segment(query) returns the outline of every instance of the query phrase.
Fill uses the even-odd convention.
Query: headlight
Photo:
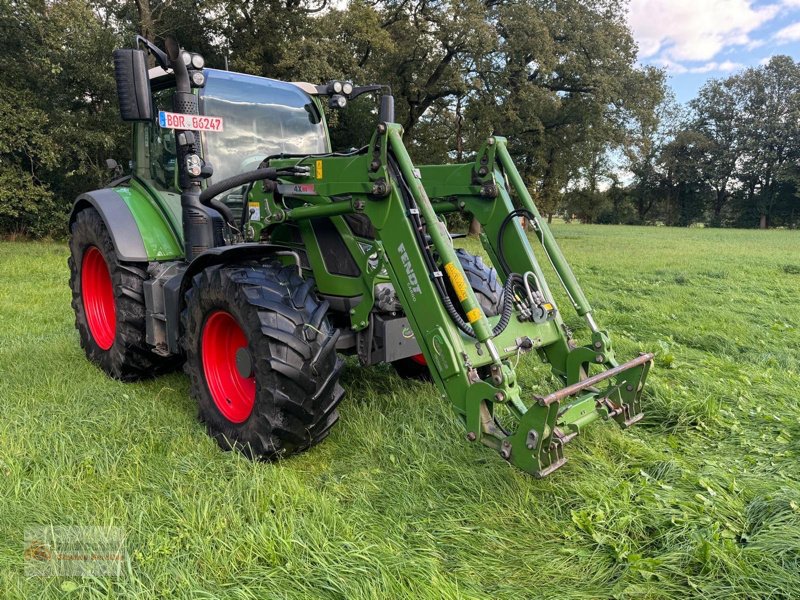
[[[342,84],[342,92],[346,95],[348,95],[352,93],[353,89],[353,84],[349,82],[346,82]]]
[[[205,83],[205,77],[203,73],[199,71],[192,72],[192,81],[195,86],[200,87]]]
[[[336,81],[332,83],[332,89],[335,94],[340,94],[342,93],[343,87],[342,83],[338,81]]]
[[[187,67],[191,65],[192,58],[190,54],[188,52],[182,51],[181,54],[181,58],[183,62]]]
[[[193,54],[191,58],[191,65],[196,69],[202,69],[205,63],[204,59],[201,55],[197,54]]]
[[[336,108],[340,109],[345,107],[347,103],[347,99],[341,95],[337,94],[330,97],[329,106],[332,108]]]

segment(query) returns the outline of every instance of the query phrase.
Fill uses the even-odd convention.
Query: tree
[[[492,129],[509,137],[511,152],[518,161],[524,176],[536,187],[542,211],[550,215],[556,211],[562,192],[592,158],[594,149],[601,145],[609,151],[623,143],[626,122],[647,104],[651,113],[663,89],[663,74],[653,69],[640,70],[636,66],[636,48],[626,23],[624,3],[613,0],[589,3],[578,0],[565,0],[554,11],[551,2],[497,3],[493,5],[491,20],[496,21],[499,37],[497,50],[478,64],[477,72],[484,85],[473,112],[473,120],[484,126],[476,128],[484,135]]]
[[[662,182],[666,195],[667,204],[664,211],[667,225],[688,226],[695,222],[702,220],[709,194],[709,188],[706,182],[706,175],[704,171],[705,158],[708,152],[709,140],[703,135],[693,131],[681,131],[663,149],[660,158],[664,171]]]
[[[653,210],[663,198],[663,188],[661,184],[663,175],[661,159],[665,148],[679,129],[682,117],[680,109],[675,101],[674,94],[665,92],[653,111],[640,110],[627,124],[623,149],[627,169],[633,174],[633,183],[631,193],[637,216],[637,221],[643,223],[650,219]]]
[[[707,139],[706,152],[701,158],[703,177],[715,194],[711,204],[713,224],[720,224],[722,211],[732,196],[736,181],[737,165],[743,153],[741,122],[743,96],[735,78],[731,78],[724,80],[711,80],[702,87],[697,97],[689,103],[695,115],[690,127]]]
[[[768,228],[774,207],[779,199],[779,192],[784,182],[791,178],[791,173],[800,154],[800,65],[788,56],[775,56],[766,65],[756,68],[750,68],[735,77],[735,83],[743,97],[742,106],[742,153],[739,169],[739,177],[745,187],[748,202],[755,206],[759,215],[759,227]]]
[[[14,229],[36,235],[64,235],[63,218],[76,195],[90,184],[100,185],[106,176],[104,161],[118,146],[126,147],[116,108],[111,53],[120,40],[85,3],[74,0],[12,2],[0,0],[0,85],[3,90],[0,108],[5,124],[0,130],[0,211],[5,217],[0,223],[0,230]]]

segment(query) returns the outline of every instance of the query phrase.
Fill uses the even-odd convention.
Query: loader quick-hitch
[[[355,355],[363,366],[390,362],[402,376],[428,375],[464,422],[467,440],[484,443],[520,469],[541,478],[565,464],[564,446],[594,421],[612,419],[625,428],[642,419],[641,395],[654,356],[646,353],[620,365],[608,334],[597,326],[589,303],[512,160],[504,137],[489,137],[470,164],[414,165],[394,119],[394,102],[387,85],[289,83],[205,68],[203,59],[169,42],[166,53],[139,37],[136,49],[115,50],[114,59],[122,119],[135,122],[133,172],[129,177],[78,198],[71,217],[71,283],[78,327],[87,356],[113,377],[127,380],[153,375],[183,359],[203,423],[223,448],[237,449],[254,458],[271,459],[301,451],[324,439],[338,418],[340,353]],[[365,148],[341,153],[331,152],[323,107],[345,108],[349,98],[382,91],[376,129]],[[457,211],[472,216],[481,226],[480,239],[489,263],[454,246],[444,218]],[[565,323],[541,265],[548,261],[575,312],[586,320],[592,339],[579,347]],[[535,357],[549,364],[561,388],[551,393],[523,389],[516,368]],[[172,113],[156,113],[155,93],[172,89]],[[536,235],[530,240],[517,217],[526,217]],[[161,67],[146,71],[145,49]]]

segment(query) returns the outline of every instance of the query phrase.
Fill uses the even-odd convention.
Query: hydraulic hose
[[[514,273],[509,276],[504,287],[504,296],[500,319],[492,330],[492,338],[500,335],[507,327],[513,314],[513,287],[515,283],[523,281],[518,274]],[[465,322],[455,308],[449,296],[446,293],[442,300],[448,313],[456,325],[465,333],[471,337],[476,338],[474,331],[469,324]]]
[[[429,271],[431,275],[438,293],[447,313],[456,326],[464,333],[473,338],[477,337],[472,327],[461,317],[448,294],[442,278],[432,276],[437,270],[434,258],[431,253],[423,232],[424,227],[418,211],[409,211],[409,217],[412,221],[413,227],[418,244],[422,250]],[[517,274],[511,273],[508,278],[504,287],[504,300],[500,319],[492,330],[492,337],[496,336],[503,332],[509,323],[513,312],[513,286],[515,282],[521,282],[522,278]],[[392,174],[401,184],[403,198],[407,209],[412,209],[416,208],[413,196],[394,159],[390,157],[389,161]]]
[[[220,201],[215,199],[212,199],[205,202],[201,202],[201,203],[214,209],[222,214],[223,218],[230,226],[234,226],[235,222],[235,217],[232,212],[230,208]]]
[[[515,283],[523,280],[516,272],[509,275],[504,287],[504,293],[503,306],[500,319],[493,329],[492,334],[496,336],[503,332],[510,322],[513,312],[513,288]]]
[[[230,208],[220,201],[214,198],[219,194],[239,186],[252,183],[261,180],[272,179],[276,177],[276,169],[272,168],[262,168],[252,171],[245,172],[223,180],[208,187],[201,192],[199,199],[201,203],[214,209],[221,213],[226,222],[232,227],[236,229],[236,220],[234,215]],[[247,207],[243,206],[243,218]],[[275,182],[271,182],[273,186]]]
[[[218,182],[209,186],[200,193],[200,203],[207,204],[213,198],[221,193],[239,186],[265,179],[275,179],[278,171],[274,168],[260,168],[255,170],[244,172]]]
[[[505,257],[503,249],[503,234],[506,228],[513,218],[523,216],[535,222],[535,217],[529,210],[522,208],[511,211],[503,220],[498,230],[497,240],[498,258],[502,268],[506,274],[510,274],[511,270]]]

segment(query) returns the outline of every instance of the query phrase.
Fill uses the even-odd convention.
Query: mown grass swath
[[[21,545],[26,525],[119,525],[126,533],[130,560],[121,579],[67,579],[78,587],[67,597],[100,598],[206,597],[287,598],[466,597],[791,598],[800,587],[800,486],[797,463],[800,446],[800,319],[797,314],[800,283],[797,233],[574,226],[555,226],[555,231],[596,309],[597,321],[613,330],[619,354],[653,351],[658,357],[646,391],[644,424],[623,433],[612,424],[594,426],[571,445],[568,464],[548,479],[538,481],[498,461],[495,455],[458,439],[464,430],[430,383],[401,380],[390,368],[361,369],[352,361],[346,366],[340,425],[314,451],[274,464],[254,464],[235,453],[222,453],[195,420],[186,380],[180,373],[133,385],[111,381],[85,360],[76,340],[67,286],[66,247],[60,244],[0,244],[0,400],[0,595],[4,598],[65,597],[64,579],[25,579]],[[525,385],[554,389],[545,369],[535,366],[521,372]],[[568,323],[585,336],[582,320]]]

